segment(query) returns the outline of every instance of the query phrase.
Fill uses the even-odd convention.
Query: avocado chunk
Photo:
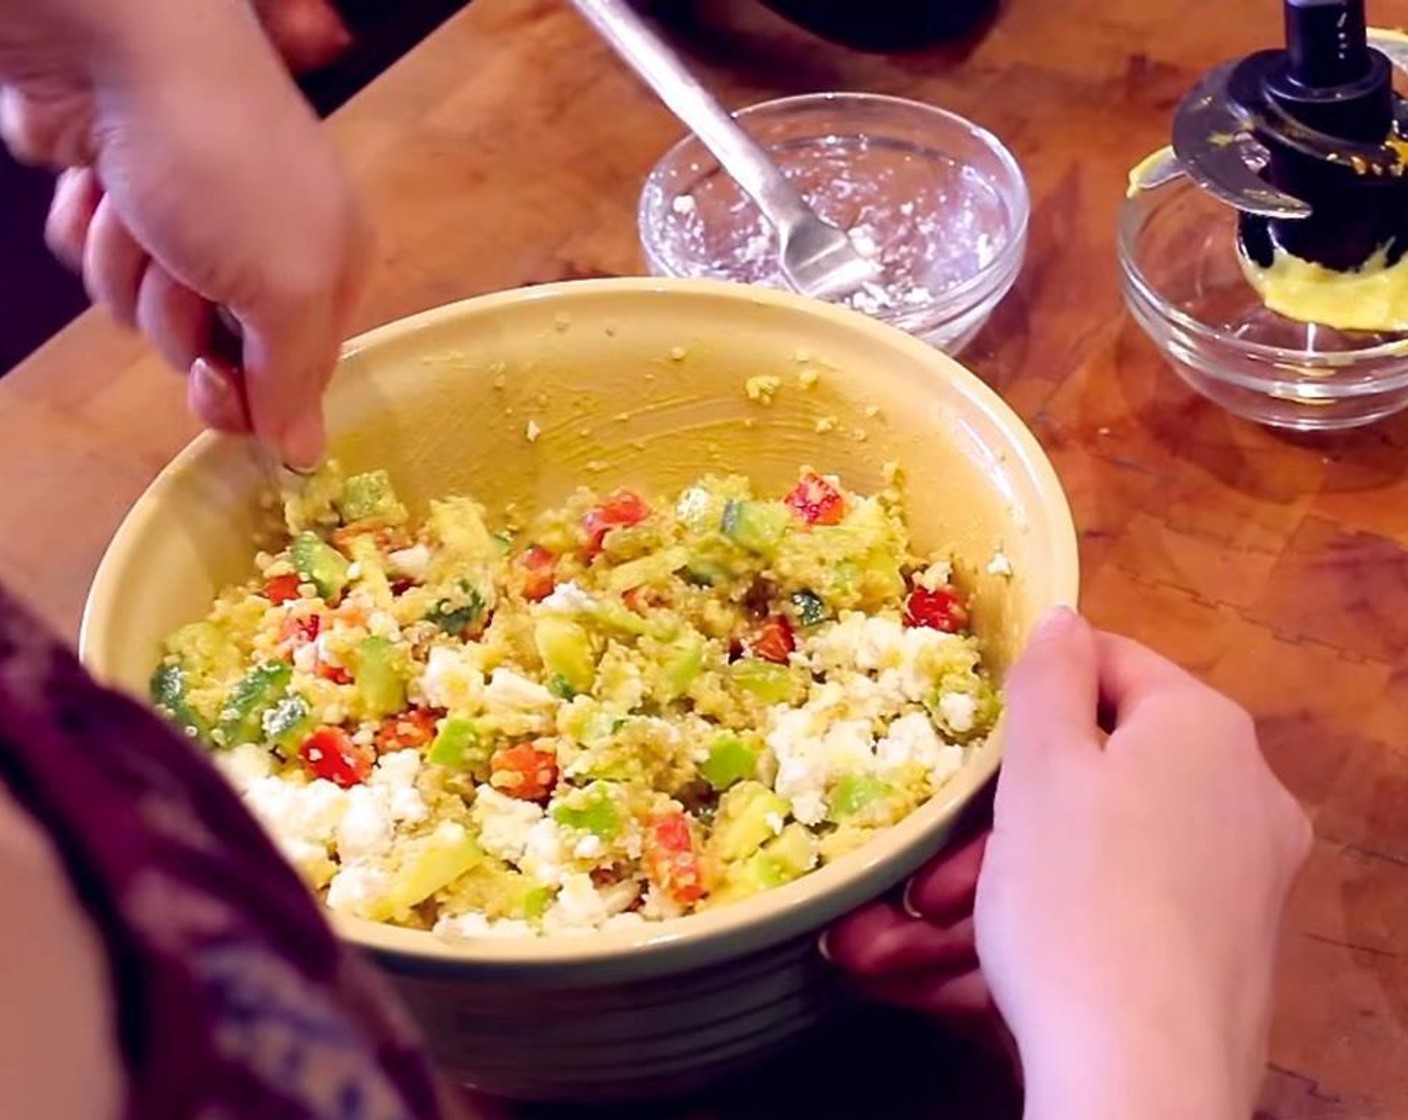
[[[347,478],[335,505],[344,523],[349,524],[361,521],[374,521],[387,525],[401,525],[409,518],[406,508],[398,499],[386,470],[375,470]]]
[[[575,695],[589,693],[595,681],[596,665],[589,634],[580,624],[558,616],[546,615],[537,620],[534,631],[535,646],[550,674],[560,679],[565,688]]]
[[[295,538],[290,549],[290,559],[301,580],[313,584],[322,598],[330,602],[339,598],[348,586],[349,561],[339,552],[313,533],[304,531]]]

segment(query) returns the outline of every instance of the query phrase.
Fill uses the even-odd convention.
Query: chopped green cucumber
[[[717,791],[723,791],[738,783],[755,777],[759,761],[759,751],[734,733],[724,732],[716,736],[710,745],[707,759],[699,767],[701,776]]]
[[[227,747],[262,741],[264,734],[264,720],[266,713],[285,697],[292,674],[292,667],[284,661],[269,661],[254,667],[233,687],[220,713],[216,737],[218,742]]]
[[[402,711],[406,706],[407,671],[404,656],[389,639],[379,635],[371,635],[362,641],[357,650],[355,679],[358,695],[367,716],[371,718],[383,718]]]
[[[185,735],[202,740],[209,740],[211,730],[208,722],[195,711],[188,702],[186,673],[180,664],[167,662],[159,666],[151,678],[150,693],[153,704]]]

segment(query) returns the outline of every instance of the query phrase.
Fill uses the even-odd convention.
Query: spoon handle
[[[570,0],[574,7],[684,124],[699,138],[779,232],[813,216],[811,209],[768,156],[761,146],[731,117],[626,0]]]

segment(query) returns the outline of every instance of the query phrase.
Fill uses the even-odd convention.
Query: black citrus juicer
[[[1363,0],[1284,0],[1285,48],[1260,51],[1209,71],[1181,102],[1174,117],[1172,154],[1177,166],[1165,165],[1164,175],[1186,173],[1201,187],[1237,209],[1240,251],[1257,266],[1271,267],[1277,247],[1298,258],[1341,272],[1356,270],[1381,257],[1383,265],[1395,265],[1408,247],[1408,106],[1393,89],[1393,66],[1408,63],[1408,39],[1393,33],[1367,30]]]

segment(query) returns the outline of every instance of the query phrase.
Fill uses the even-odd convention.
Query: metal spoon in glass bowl
[[[655,92],[662,101],[702,142],[754,203],[777,232],[780,249],[780,273],[792,288],[804,295],[830,300],[842,300],[878,277],[880,266],[857,251],[846,232],[819,217],[768,156],[764,149],[728,114],[626,0],[571,0],[575,8]]]

